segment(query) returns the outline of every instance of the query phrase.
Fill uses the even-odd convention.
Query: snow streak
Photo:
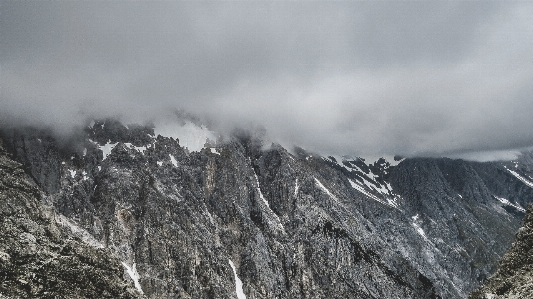
[[[141,294],[145,294],[144,293],[140,285],[139,280],[140,277],[136,269],[136,265],[134,262],[131,268],[124,262],[122,262],[122,264],[125,268],[128,274],[133,281],[136,288]]]
[[[520,175],[516,172],[505,167],[510,173],[521,181],[528,186],[532,188],[533,188],[533,182],[530,181]]]
[[[242,282],[237,275],[236,269],[232,261],[230,260],[228,260],[231,267],[233,271],[234,275],[235,282],[236,286],[236,290],[237,298],[240,299],[246,299],[246,297],[243,291],[242,286],[243,286]]]

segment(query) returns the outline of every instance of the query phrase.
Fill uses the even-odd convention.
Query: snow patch
[[[530,181],[520,175],[516,172],[505,167],[511,174],[520,180],[525,184],[530,187],[533,188],[533,182]]]
[[[298,193],[299,187],[298,183],[298,179],[296,179],[295,186],[294,196],[296,197]]]
[[[83,152],[83,156],[86,156],[87,152],[87,148],[84,148]]]
[[[411,217],[413,221],[413,223],[412,224],[418,234],[420,234],[426,241],[430,242],[426,235],[424,231],[416,222],[419,218],[419,217],[418,213],[417,215]]]
[[[519,205],[515,203],[515,204],[512,203],[508,200],[504,198],[503,198],[493,195],[494,197],[502,203],[506,205],[508,205],[513,207],[523,212],[526,212],[526,210],[522,207]]]
[[[145,294],[144,293],[140,285],[139,280],[140,277],[136,269],[136,265],[134,262],[131,268],[124,262],[122,262],[122,264],[125,268],[128,274],[133,281],[136,288],[141,294]]]
[[[357,170],[362,172],[358,167],[354,166],[352,168],[352,164],[350,164],[350,167],[348,167],[342,162],[346,160],[346,159],[342,157],[338,156],[330,156],[326,157],[322,157],[322,159],[329,161],[336,164],[350,172],[354,170]]]
[[[176,168],[178,165],[178,164],[175,158],[172,154],[169,154],[170,160],[171,158],[171,162]]]
[[[392,190],[392,186],[388,183],[382,184],[378,183],[379,177],[378,175],[367,169],[368,173],[364,171],[356,165],[350,162],[355,161],[360,161],[368,165],[372,164],[376,162],[382,158],[392,166],[398,165],[400,161],[394,161],[393,157],[365,158],[352,157],[348,156],[330,156],[328,157],[322,157],[323,159],[331,162],[336,164],[345,169],[349,172],[357,172],[360,177],[362,178],[363,182],[368,189],[379,193],[387,197],[387,201],[394,205],[396,205],[395,199],[396,201],[397,196],[393,194]],[[384,168],[384,173],[387,173],[387,168]]]
[[[83,180],[87,180],[88,179],[87,172],[84,170],[83,172],[82,170]]]
[[[391,155],[383,155],[379,156],[375,156],[359,157],[363,159],[364,159],[366,164],[369,165],[369,164],[373,164],[379,160],[379,159],[383,159],[387,162],[388,162],[390,166],[396,166],[400,163],[406,159],[404,158],[403,158],[397,161],[393,158],[395,157]]]
[[[395,196],[391,198],[392,197],[386,197],[386,199],[389,205],[393,207],[398,209],[398,205],[397,200],[401,198],[399,195],[395,195]]]
[[[314,178],[316,182],[317,186],[318,186],[332,198],[336,199],[336,198],[322,183],[316,178]]]
[[[243,286],[242,282],[237,275],[236,269],[232,261],[230,260],[228,260],[231,267],[233,271],[234,275],[235,282],[236,286],[236,290],[237,298],[240,299],[246,299],[246,297],[243,291],[242,286]]]
[[[383,204],[386,204],[379,199],[379,198],[368,192],[361,186],[353,181],[354,180],[349,179],[350,185],[356,190],[377,201]]]
[[[76,174],[76,170],[69,170],[71,177],[71,178],[75,178]]]
[[[382,186],[384,185],[378,184],[374,189],[378,192],[384,195],[389,195],[390,193],[390,192],[387,187]]]
[[[427,241],[429,241],[423,229],[417,224],[416,223],[412,223],[412,224],[415,228],[415,229],[417,232],[418,233]]]
[[[163,164],[163,162],[162,161],[158,161],[156,162],[158,166],[162,166]]]
[[[397,161],[394,158],[394,156],[386,155],[381,156],[365,157],[357,157],[351,156],[345,155],[347,156],[331,156],[329,157],[333,157],[336,161],[336,163],[343,167],[344,167],[349,170],[351,170],[344,165],[343,161],[347,161],[354,160],[354,161],[361,160],[367,165],[370,165],[375,163],[379,160],[384,158],[385,162],[388,162],[391,167],[396,166],[400,163],[406,159],[404,158],[403,158]],[[335,162],[335,161],[332,161],[332,159],[328,157],[328,160]],[[356,166],[353,167],[357,168]]]
[[[267,207],[270,209],[268,201],[265,199],[263,195],[259,186],[259,183],[257,175],[254,172],[254,174],[256,180],[257,186],[257,190],[259,194],[260,197]]]
[[[104,146],[100,146],[98,143],[94,142],[103,153],[103,160],[105,160],[109,154],[110,154],[113,149],[118,143],[111,143],[109,140]]]
[[[397,208],[397,204],[394,202],[388,199],[387,198],[387,202],[382,201],[381,199],[374,195],[366,191],[363,186],[360,185],[354,182],[353,180],[349,179],[350,185],[356,190],[362,193],[368,197],[382,204],[390,206],[394,208]]]
[[[264,197],[260,188],[260,187],[257,175],[254,172],[254,174],[256,181],[257,186],[257,190],[261,199],[268,209],[273,216],[275,217],[280,228],[284,231],[284,227],[281,222],[281,221],[277,215],[278,214],[274,213],[270,207],[268,202]]]
[[[220,154],[216,148],[211,147],[210,149],[211,153],[215,154],[220,155]]]
[[[145,146],[138,147],[130,143],[125,143],[125,145],[129,148],[135,149],[137,151],[143,154],[144,154],[144,153],[147,149],[147,147]]]

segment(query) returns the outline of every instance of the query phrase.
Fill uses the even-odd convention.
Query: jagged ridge
[[[134,290],[132,285],[123,279],[124,270],[108,249],[98,249],[88,246],[70,233],[69,229],[63,228],[57,223],[52,208],[43,206],[39,201],[41,194],[37,187],[26,175],[20,164],[10,159],[0,143],[0,297],[15,298],[141,298]]]
[[[9,148],[48,194],[46,198],[59,213],[87,232],[98,243],[112,251],[116,257],[130,267],[136,265],[139,289],[151,298],[226,298],[235,296],[235,274],[242,282],[245,295],[256,298],[461,298],[494,271],[496,262],[508,246],[523,214],[518,208],[532,199],[532,189],[499,163],[476,163],[445,159],[406,159],[395,167],[381,160],[373,164],[360,160],[343,161],[319,157],[298,149],[295,156],[278,145],[267,145],[255,135],[242,131],[197,152],[189,152],[180,146],[179,140],[154,135],[151,128],[124,126],[117,122],[107,121],[92,127],[70,147],[61,147],[45,133],[36,131],[3,132]]]

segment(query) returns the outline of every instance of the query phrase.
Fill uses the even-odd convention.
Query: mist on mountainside
[[[0,5],[2,36],[1,53],[0,126],[23,125],[48,126],[64,136],[91,119],[117,118],[126,123],[148,123],[166,116],[176,110],[183,110],[206,119],[216,131],[231,131],[236,127],[248,127],[250,123],[263,126],[274,140],[287,146],[296,145],[321,153],[366,155],[449,156],[488,160],[514,157],[515,150],[533,145],[533,108],[530,63],[533,57],[533,33],[530,29],[530,16],[533,12],[533,4],[526,2],[448,2],[444,3],[398,2],[203,2],[162,1],[158,2],[8,2]]]

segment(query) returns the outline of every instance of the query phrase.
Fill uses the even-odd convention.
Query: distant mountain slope
[[[60,218],[83,230],[86,243],[104,246],[128,267],[138,289],[150,298],[236,298],[241,281],[243,294],[249,298],[463,298],[495,271],[497,262],[510,245],[524,215],[524,207],[533,200],[530,160],[525,159],[513,162],[474,163],[460,160],[419,158],[396,161],[368,161],[359,158],[318,156],[297,148],[293,154],[277,144],[266,144],[259,133],[244,131],[205,142],[204,147],[189,132],[200,132],[203,138],[208,135],[203,127],[193,130],[188,127],[187,134],[196,151],[184,148],[178,134],[163,136],[154,133],[165,131],[141,126],[125,126],[114,120],[97,122],[79,135],[62,142],[55,140],[44,130],[23,128],[2,131],[6,147],[46,193],[44,200],[52,204]]]
[[[52,208],[43,206],[39,201],[40,192],[33,182],[27,176],[19,163],[11,160],[0,144],[0,298],[140,298],[133,287],[133,283],[129,283],[123,279],[125,269],[110,253],[108,249],[97,249],[87,245],[79,238],[73,236],[70,228],[64,228],[56,221]],[[71,223],[66,218],[63,223]]]
[[[470,299],[476,299],[495,298],[508,299],[512,298],[529,299],[533,298],[533,205],[530,205],[522,226],[518,231],[516,235],[516,240],[510,249],[506,252],[501,261],[497,272],[492,276],[478,289],[469,296]]]

